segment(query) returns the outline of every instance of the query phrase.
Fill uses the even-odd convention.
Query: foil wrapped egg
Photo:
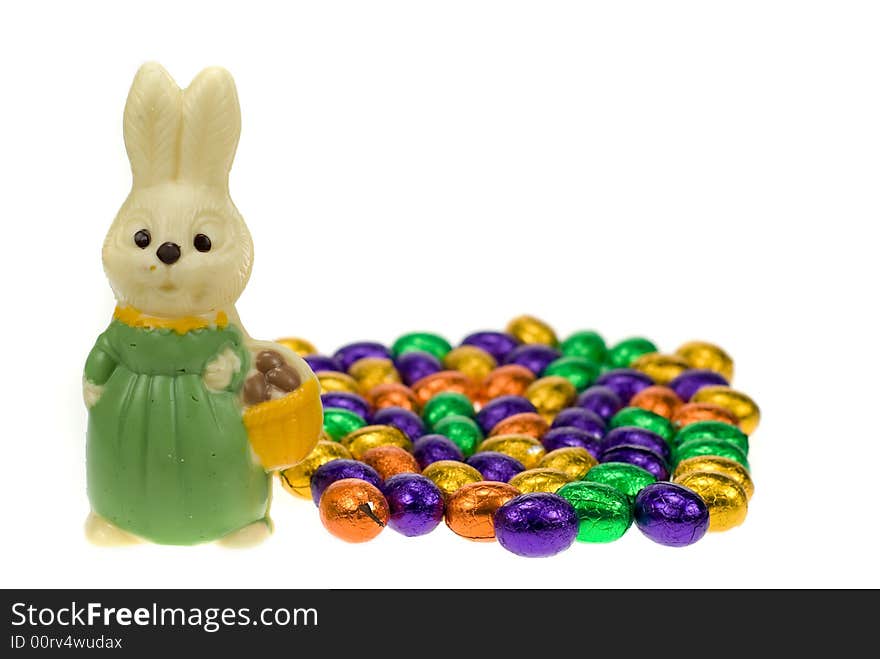
[[[689,440],[677,446],[675,453],[676,459],[680,461],[697,456],[717,456],[729,458],[739,463],[746,469],[750,469],[746,454],[734,444],[726,440],[710,438],[698,438]]]
[[[330,407],[323,409],[323,431],[325,435],[334,441],[339,441],[346,435],[366,425],[366,421],[359,415],[347,409]]]
[[[471,456],[483,439],[483,434],[480,428],[474,420],[468,417],[459,415],[450,415],[438,421],[434,428],[434,433],[448,437],[452,442],[456,444],[465,456]]]
[[[526,412],[507,417],[496,424],[490,432],[490,436],[513,434],[521,434],[530,436],[539,439],[551,428],[544,418],[535,412]]]
[[[361,392],[366,393],[380,384],[400,382],[400,376],[392,360],[387,358],[371,357],[364,357],[355,362],[349,367],[348,372],[356,381]]]
[[[702,388],[691,397],[691,401],[697,403],[705,403],[717,405],[729,411],[736,417],[739,427],[748,435],[752,434],[759,424],[760,412],[758,405],[748,396],[741,392],[722,385],[713,385]]]
[[[669,387],[674,390],[680,399],[684,402],[690,401],[693,395],[703,387],[715,385],[727,385],[729,384],[726,378],[717,372],[707,369],[688,369],[679,375],[669,383]]]
[[[447,498],[467,484],[476,483],[483,480],[482,476],[478,470],[473,467],[462,462],[450,460],[440,460],[428,465],[421,474],[433,482]]]
[[[652,378],[643,372],[630,368],[617,368],[604,372],[596,381],[596,385],[606,387],[612,390],[619,398],[623,405],[628,405],[633,396],[643,389],[655,384]]]
[[[560,470],[544,467],[537,467],[519,473],[512,477],[508,482],[522,493],[543,492],[554,493],[564,485],[572,480],[566,473]]]
[[[339,362],[335,359],[333,357],[321,354],[308,354],[303,357],[303,359],[314,373],[317,373],[321,371],[340,372],[344,370]]]
[[[670,442],[674,439],[676,428],[670,420],[653,412],[637,407],[625,407],[612,417],[607,425],[609,429],[624,427],[639,427],[654,432]]]
[[[688,474],[698,472],[722,473],[737,482],[744,490],[749,501],[754,493],[754,484],[748,470],[738,462],[729,458],[718,456],[696,456],[679,461],[671,478],[675,483]]]
[[[496,511],[505,503],[520,494],[517,489],[506,483],[487,481],[481,481],[462,486],[447,499],[445,520],[449,528],[459,536],[475,541],[495,541],[494,516]]]
[[[407,352],[394,359],[394,363],[403,382],[409,386],[411,386],[420,379],[444,370],[440,361],[430,353],[419,351]]]
[[[475,411],[471,400],[466,395],[449,391],[439,393],[432,397],[425,405],[422,410],[422,417],[428,429],[433,429],[438,422],[444,418],[451,416],[458,416],[475,417]]]
[[[310,492],[314,503],[318,505],[322,495],[329,485],[339,480],[346,479],[361,479],[378,487],[381,483],[381,477],[373,468],[358,460],[339,458],[327,462],[319,466],[312,475],[310,482]]]
[[[674,353],[679,356],[693,368],[698,369],[706,369],[714,371],[720,374],[729,382],[733,380],[734,363],[731,357],[720,347],[710,343],[699,341],[691,341],[680,346]]]
[[[421,417],[414,412],[405,408],[393,407],[384,407],[376,412],[372,418],[373,425],[387,425],[395,427],[403,433],[410,441],[414,441],[425,434],[425,428]]]
[[[680,429],[697,422],[704,421],[718,421],[737,426],[739,425],[739,420],[737,416],[727,409],[713,403],[689,402],[682,405],[673,415],[671,420],[674,426]]]
[[[541,374],[549,365],[561,357],[561,353],[556,349],[546,345],[536,344],[528,344],[519,346],[509,353],[505,359],[505,364],[516,364],[524,367],[537,376]]]
[[[600,385],[593,385],[579,395],[576,403],[577,407],[583,408],[596,414],[605,421],[609,419],[624,406],[623,402],[614,390]]]
[[[630,406],[646,410],[669,420],[683,403],[675,391],[668,387],[659,385],[654,385],[646,388],[634,395],[630,402]]]
[[[458,371],[470,378],[477,381],[481,381],[498,366],[493,356],[479,347],[471,345],[463,345],[448,351],[443,360],[443,364],[446,369]]]
[[[572,383],[564,377],[558,376],[547,376],[539,379],[532,383],[526,391],[525,396],[535,407],[538,413],[550,423],[559,412],[573,404],[577,397],[577,391]]]
[[[493,451],[505,454],[519,461],[527,470],[536,467],[547,451],[540,441],[526,435],[499,435],[485,439],[479,446],[477,452]]]
[[[362,341],[345,345],[338,349],[333,356],[341,365],[343,370],[350,373],[351,367],[360,360],[366,358],[375,358],[389,360],[391,359],[391,354],[388,348],[382,344],[376,342]]]
[[[466,463],[475,468],[481,473],[482,479],[488,481],[509,482],[511,478],[524,471],[525,467],[517,460],[507,455],[498,452],[490,451],[476,453],[468,458]]]
[[[443,519],[445,506],[444,495],[431,480],[419,474],[403,473],[388,478],[381,488],[389,507],[388,526],[405,536],[412,537],[424,535],[434,530]]]
[[[442,337],[433,333],[423,332],[415,332],[404,334],[395,341],[391,349],[392,354],[395,358],[408,352],[419,351],[428,353],[442,361],[445,356],[452,348],[448,341]]]
[[[578,407],[571,407],[563,410],[556,415],[551,426],[553,429],[561,427],[573,426],[599,439],[603,437],[606,431],[606,422],[596,413],[586,409]]]
[[[582,392],[595,382],[599,375],[600,369],[598,364],[583,357],[569,356],[563,356],[548,364],[541,375],[546,376],[561,376],[570,381],[578,392]]]
[[[442,460],[464,462],[464,456],[460,448],[451,440],[444,436],[436,434],[424,435],[414,442],[413,451],[413,455],[418,462],[422,470],[431,464]]]
[[[588,330],[583,330],[574,333],[567,337],[560,345],[560,349],[563,355],[584,358],[597,364],[602,364],[606,362],[607,358],[607,347],[605,341],[601,335],[594,331]]]
[[[666,385],[690,368],[689,364],[680,357],[675,355],[667,355],[659,353],[649,353],[641,356],[632,362],[631,367],[646,374],[654,380],[657,384]]]
[[[412,454],[399,447],[391,445],[375,447],[366,451],[362,457],[362,461],[376,470],[380,477],[385,480],[402,473],[421,473],[421,467]]]
[[[503,332],[491,331],[479,331],[469,335],[462,340],[462,345],[468,345],[475,346],[482,349],[493,357],[497,363],[503,363],[505,358],[513,349],[519,345],[519,341],[511,335]]]
[[[317,378],[320,388],[322,394],[330,392],[346,392],[356,394],[362,393],[356,380],[346,373],[335,371],[317,371],[315,374]]]
[[[557,470],[566,474],[570,480],[582,480],[592,468],[598,464],[596,458],[585,448],[571,446],[558,448],[547,453],[539,462],[538,467]]]
[[[607,462],[594,466],[582,480],[611,486],[632,499],[645,487],[653,483],[657,482],[657,478],[650,472],[636,465],[623,462]]]
[[[656,346],[652,341],[642,337],[631,337],[617,343],[608,350],[607,359],[607,363],[613,368],[617,369],[630,367],[634,361],[643,355],[659,352]]]
[[[343,540],[354,543],[363,542],[373,539],[383,530],[389,520],[389,508],[385,498],[376,486],[359,479],[342,479],[329,485],[320,499],[319,508],[321,522],[330,533]]]
[[[399,447],[408,451],[412,450],[412,443],[402,431],[390,425],[369,425],[354,431],[341,440],[343,445],[347,447],[355,459],[360,460],[369,449],[379,446],[391,445]]]
[[[648,471],[658,480],[667,480],[669,476],[669,464],[661,455],[650,449],[644,447],[632,445],[621,445],[602,451],[600,458],[600,462],[625,462],[642,468]]]
[[[514,415],[524,413],[533,413],[537,412],[535,407],[527,398],[520,396],[506,395],[494,399],[487,403],[476,415],[476,420],[483,432],[488,434],[499,423],[503,420]]]
[[[749,451],[749,437],[736,426],[728,423],[716,421],[703,421],[691,424],[681,429],[674,437],[675,444],[679,445],[692,439],[716,439],[725,440],[733,444],[747,455]]]
[[[347,448],[334,441],[320,440],[304,460],[294,466],[279,472],[279,478],[284,489],[293,494],[305,498],[311,498],[310,484],[312,476],[320,466],[337,459],[350,459],[351,455]]]
[[[620,539],[632,524],[632,509],[630,499],[615,488],[600,483],[581,481],[575,481],[562,486],[556,493],[568,501],[573,507],[579,519],[577,540],[582,542],[603,543]]]
[[[506,333],[512,336],[521,343],[526,344],[541,344],[555,347],[558,343],[558,339],[554,330],[545,322],[533,316],[527,315],[522,315],[511,320],[506,327]]]
[[[427,404],[430,399],[442,392],[453,392],[463,394],[472,401],[477,399],[479,392],[479,386],[472,380],[463,374],[456,371],[444,370],[422,378],[411,387],[420,408]]]
[[[356,414],[366,421],[370,416],[370,407],[368,402],[360,395],[347,392],[329,392],[321,395],[321,402],[326,414],[327,408],[338,408],[348,410]]]
[[[286,347],[301,357],[318,353],[317,348],[310,342],[304,339],[297,337],[285,337],[276,340],[275,342]]]
[[[555,495],[546,493],[532,493],[518,496],[503,504],[495,513],[494,524],[496,537],[501,546],[517,555],[525,557],[545,557],[554,555],[570,547],[573,543],[579,529],[579,520],[573,507],[564,499]]]
[[[481,385],[479,399],[484,405],[491,400],[504,396],[517,396],[522,397],[530,384],[535,381],[536,377],[529,369],[518,364],[509,364],[498,367],[485,377]]]
[[[709,528],[710,520],[709,511],[705,503],[697,493],[676,483],[661,482],[648,485],[641,490],[635,498],[634,509],[634,517],[636,525],[645,536],[662,545],[674,547],[682,547],[690,545],[701,539]]]
[[[366,393],[366,399],[373,409],[378,410],[387,407],[397,407],[407,409],[413,411],[417,411],[420,407],[412,390],[408,387],[402,384],[396,383],[388,383],[378,385]]]
[[[601,445],[603,455],[608,451],[621,446],[636,446],[649,449],[659,455],[668,462],[672,456],[672,450],[670,444],[661,436],[647,429],[633,426],[625,426],[611,429],[603,439]]]
[[[678,478],[677,483],[697,493],[706,504],[709,512],[709,531],[725,531],[740,525],[744,522],[748,511],[748,498],[744,489],[733,479],[722,473],[714,472],[693,472]]]
[[[574,426],[561,426],[550,430],[542,436],[540,441],[547,451],[554,451],[561,448],[568,447],[574,447],[581,448],[587,451],[592,455],[598,457],[602,451],[602,434],[597,436]]]

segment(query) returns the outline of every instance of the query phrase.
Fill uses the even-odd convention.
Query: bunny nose
[[[160,261],[167,265],[172,265],[179,259],[181,254],[180,247],[176,244],[168,242],[164,242],[157,250],[157,255]]]

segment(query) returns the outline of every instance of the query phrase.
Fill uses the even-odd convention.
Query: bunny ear
[[[183,94],[173,79],[162,66],[156,63],[146,63],[139,69],[132,84],[124,110],[123,128],[125,144],[131,165],[135,187],[146,186],[171,179],[176,175]]]
[[[229,72],[221,68],[213,67],[200,72],[185,91],[183,97],[183,122],[181,143],[180,176],[186,179],[212,185],[226,186],[240,135],[240,109],[235,84]]]

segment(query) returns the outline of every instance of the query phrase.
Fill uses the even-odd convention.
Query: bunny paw
[[[227,348],[211,361],[207,365],[203,377],[204,383],[209,390],[216,391],[221,391],[227,388],[230,384],[234,376],[241,368],[241,359],[231,348]]]
[[[86,406],[89,410],[97,403],[104,391],[104,386],[95,384],[85,379],[83,381],[83,398]]]

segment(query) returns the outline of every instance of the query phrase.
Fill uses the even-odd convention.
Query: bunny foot
[[[93,545],[104,547],[124,546],[136,544],[142,542],[139,538],[121,529],[94,512],[90,512],[85,523],[85,531],[86,537]]]
[[[216,542],[220,545],[229,548],[237,549],[253,547],[265,541],[273,532],[273,525],[269,517],[267,517],[228,534]]]

